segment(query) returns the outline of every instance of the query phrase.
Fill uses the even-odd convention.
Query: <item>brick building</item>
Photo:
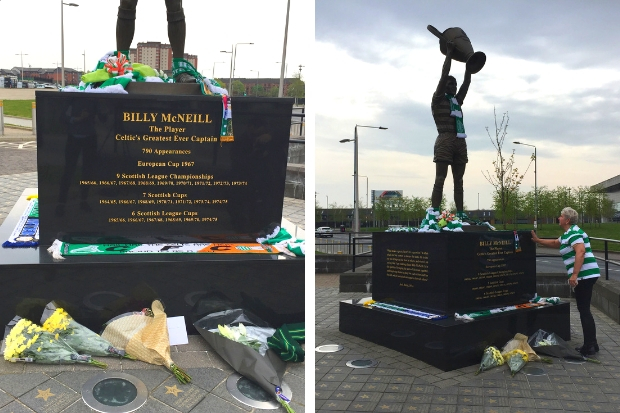
[[[61,68],[41,68],[23,67],[23,75],[24,79],[32,80],[44,83],[61,83]],[[81,79],[83,72],[70,68],[66,67],[64,68],[65,82],[66,85],[78,85]],[[11,73],[21,79],[22,75],[22,67],[13,67],[10,71]]]
[[[137,48],[130,49],[130,61],[145,64],[157,70],[172,71],[172,50],[169,44],[158,42],[142,42],[137,44]],[[192,55],[185,52],[184,58],[197,68],[197,55]]]

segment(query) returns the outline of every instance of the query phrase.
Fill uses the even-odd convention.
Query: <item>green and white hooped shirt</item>
[[[571,247],[576,244],[583,243],[585,248],[585,255],[583,264],[577,278],[582,279],[600,277],[600,270],[591,249],[590,241],[588,235],[580,228],[576,225],[572,225],[559,239],[560,245],[560,253],[566,267],[568,276],[572,276],[575,257],[575,250]]]

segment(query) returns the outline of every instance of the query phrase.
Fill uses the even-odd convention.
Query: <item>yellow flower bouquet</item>
[[[476,371],[475,375],[477,375],[481,372],[492,368],[496,366],[500,366],[504,364],[504,359],[500,351],[494,346],[488,346],[484,351],[479,369]]]
[[[527,353],[522,350],[518,349],[514,349],[504,354],[503,356],[506,363],[509,367],[511,372],[512,377],[523,368],[528,361],[528,357]]]
[[[109,356],[124,357],[130,359],[134,359],[133,357],[126,354],[124,350],[115,348],[112,344],[94,332],[74,320],[64,309],[57,307],[56,303],[53,301],[48,303],[43,313],[41,320],[43,329],[53,334],[57,334],[69,345],[80,354],[85,353],[94,356]]]
[[[54,335],[44,330],[39,326],[26,319],[15,317],[11,323],[15,323],[6,337],[5,342],[4,356],[5,360],[13,362],[29,362],[51,364],[62,364],[83,363],[106,369],[107,365],[92,359],[90,355],[80,355],[63,340],[59,336],[58,334]]]

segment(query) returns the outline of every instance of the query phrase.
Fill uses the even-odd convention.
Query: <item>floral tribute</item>
[[[4,359],[13,362],[19,362],[17,361],[50,364],[66,364],[81,363],[93,365],[94,367],[106,368],[108,365],[92,359],[90,355],[80,355],[57,334],[53,335],[39,326],[26,319],[21,318],[11,329],[5,340]]]
[[[146,309],[139,313],[128,313],[114,318],[107,323],[103,332],[102,336],[116,347],[124,349],[137,359],[152,364],[164,366],[170,370],[181,384],[191,383],[191,377],[173,362],[170,351],[170,343],[167,325],[167,317],[163,305],[159,300],[154,300],[150,310]]]
[[[512,377],[523,368],[528,361],[528,356],[526,352],[522,350],[518,349],[514,349],[503,355],[504,359],[506,363],[510,369]]]
[[[231,340],[236,342],[250,347],[258,352],[261,346],[261,342],[247,335],[247,331],[245,326],[240,322],[238,326],[218,325],[218,331],[220,335]]]
[[[505,361],[500,351],[494,346],[490,346],[485,349],[483,354],[480,366],[475,375],[478,375],[480,372],[488,370],[494,367],[504,365]]]
[[[80,353],[85,353],[96,356],[109,356],[124,357],[130,359],[134,358],[126,354],[124,350],[117,349],[109,342],[89,329],[77,322],[62,308],[57,308],[53,301],[46,306],[42,320],[44,330],[57,335],[61,338],[74,349]]]
[[[128,73],[133,72],[133,68],[131,63],[123,53],[117,51],[117,55],[109,56],[106,63],[103,65],[106,71],[113,76],[121,76]]]

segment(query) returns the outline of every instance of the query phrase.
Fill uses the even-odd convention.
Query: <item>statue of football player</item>
[[[168,36],[173,54],[173,61],[176,59],[183,59],[186,33],[185,15],[182,6],[182,0],[165,0],[167,12],[168,30]],[[132,42],[135,30],[136,8],[138,0],[120,0],[116,30],[116,34],[117,50],[126,54],[129,58],[129,49]],[[175,83],[196,83],[195,77],[185,72],[175,75]]]
[[[439,210],[443,192],[443,185],[447,175],[449,165],[451,167],[454,183],[454,199],[457,210],[457,216],[461,219],[468,219],[464,212],[463,191],[463,178],[468,160],[467,151],[466,136],[463,124],[461,107],[463,104],[471,82],[471,73],[466,69],[464,80],[458,92],[456,79],[449,74],[454,46],[453,42],[448,42],[446,56],[437,88],[433,95],[431,107],[438,132],[434,147],[434,161],[436,165],[436,175],[431,199],[433,208]]]

